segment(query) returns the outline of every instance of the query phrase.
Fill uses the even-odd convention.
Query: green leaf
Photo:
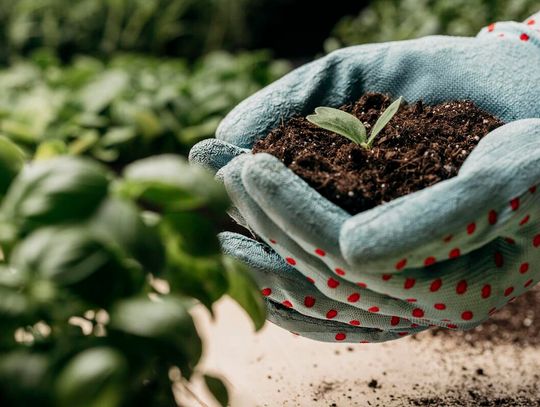
[[[205,382],[208,388],[212,394],[221,405],[221,406],[225,407],[228,405],[229,399],[227,388],[224,384],[221,379],[205,374],[204,377]]]
[[[142,271],[120,260],[115,252],[94,236],[86,225],[74,226],[41,228],[31,234],[19,243],[13,250],[11,262],[16,269],[33,274],[38,278],[49,280],[58,285],[67,288],[85,300],[96,305],[105,306],[120,297],[124,297],[134,294],[143,285],[144,277]]]
[[[168,261],[167,272],[167,278],[173,291],[196,298],[211,311],[212,304],[224,295],[227,290],[228,285],[223,263],[220,255],[209,257],[194,257],[181,250],[181,243],[178,242],[179,237],[165,232],[165,241]]]
[[[0,136],[0,197],[5,194],[13,180],[23,167],[25,160],[25,154],[17,145],[7,138],[3,136]]]
[[[128,85],[129,79],[126,72],[118,70],[110,70],[102,74],[92,82],[88,83],[80,92],[79,99],[85,111],[92,112],[99,112],[106,108]]]
[[[174,239],[178,249],[192,256],[199,257],[212,256],[220,253],[220,246],[217,237],[216,225],[206,216],[191,212],[175,212],[166,214],[162,217],[162,233],[169,237]]]
[[[224,212],[229,203],[224,187],[215,181],[210,173],[201,167],[189,164],[185,158],[173,155],[160,155],[140,160],[128,165],[124,171],[125,181],[121,187],[123,192],[132,198],[139,199],[152,203],[166,210],[182,210],[209,207],[220,212]]]
[[[36,151],[34,155],[34,160],[38,161],[41,160],[46,160],[60,156],[68,153],[67,147],[64,141],[58,139],[54,139],[45,141],[39,144]]]
[[[380,132],[388,123],[393,117],[397,112],[400,106],[403,99],[404,98],[400,97],[392,103],[381,115],[373,127],[368,140],[367,143],[368,146],[371,147],[376,137]]]
[[[49,405],[50,392],[49,394],[47,371],[50,365],[47,355],[20,350],[5,354],[0,357],[0,393],[4,402],[4,396],[13,403],[8,402],[7,405],[19,406],[42,405]]]
[[[266,309],[264,301],[257,286],[249,273],[249,269],[241,263],[229,257],[225,257],[224,259],[229,287],[227,294],[235,300],[248,314],[251,318],[257,331],[263,327],[266,319]]]
[[[156,226],[151,226],[145,223],[138,208],[131,202],[118,199],[107,199],[103,203],[96,214],[91,220],[89,225],[92,231],[104,241],[119,248],[127,258],[131,258],[136,261],[148,272],[155,274],[159,274],[164,267],[165,261],[165,251],[158,231]]]
[[[3,218],[17,225],[24,231],[40,225],[46,225],[74,221],[79,221],[88,217],[95,211],[107,193],[109,180],[107,172],[100,164],[81,158],[63,156],[55,159],[35,162],[25,167],[12,183],[2,204],[1,211]]]
[[[357,144],[361,144],[366,142],[366,131],[365,127],[361,121],[353,115],[338,109],[327,107],[317,107],[315,110],[316,115],[309,115],[306,119],[310,122],[324,129],[331,131],[347,138]]]
[[[99,140],[99,133],[95,130],[87,130],[78,136],[74,141],[70,143],[68,149],[70,154],[80,155],[91,149]]]
[[[117,351],[111,348],[102,347],[88,349],[73,357],[62,370],[56,380],[55,387],[57,405],[61,407],[83,406],[88,407],[115,407],[121,405],[127,389],[128,364],[124,357]]]
[[[109,328],[134,336],[140,340],[135,343],[135,351],[139,352],[143,349],[153,349],[155,353],[151,356],[162,355],[167,362],[180,367],[183,376],[188,378],[201,357],[202,345],[185,301],[169,296],[156,301],[145,298],[136,298],[124,300],[117,302],[111,311]],[[124,340],[125,345],[128,346],[128,341]]]

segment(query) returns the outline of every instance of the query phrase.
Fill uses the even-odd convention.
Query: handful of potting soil
[[[540,280],[540,180],[540,104],[537,97],[540,80],[540,16],[520,23],[497,23],[486,28],[475,38],[429,37],[417,40],[346,48],[300,68],[240,104],[221,124],[216,139],[202,142],[192,150],[191,159],[217,171],[235,205],[231,215],[266,243],[259,242],[234,233],[221,234],[223,250],[250,265],[267,301],[270,319],[289,330],[315,339],[329,341],[371,342],[390,340],[426,329],[429,325],[466,329],[478,324]],[[287,152],[280,159],[268,154],[250,154],[251,147],[282,121],[296,115],[307,116],[318,106],[336,107],[353,102],[366,92],[379,92],[402,96],[409,101],[423,100],[430,105],[456,100],[469,100],[484,111],[507,123],[483,137],[456,174],[433,181],[425,188],[352,215],[330,196],[324,196],[287,166]],[[339,183],[335,172],[331,175]]]

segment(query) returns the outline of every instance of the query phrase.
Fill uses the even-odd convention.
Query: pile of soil
[[[303,117],[295,117],[280,126],[258,141],[253,148],[254,153],[265,152],[275,156],[326,198],[353,214],[366,210],[404,195],[414,192],[455,176],[468,155],[484,136],[504,123],[497,118],[481,110],[470,101],[451,101],[429,107],[420,101],[413,104],[403,103],[397,113],[377,137],[371,150],[363,148],[344,137],[310,123]],[[391,96],[375,93],[367,93],[355,103],[340,108],[361,120],[369,130],[392,101]]]

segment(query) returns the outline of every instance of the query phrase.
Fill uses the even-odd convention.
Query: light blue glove
[[[266,245],[234,233],[222,233],[221,240],[224,251],[250,265],[264,295],[268,298],[269,320],[303,336],[326,341],[373,342],[395,339],[434,325],[452,328],[469,328],[479,324],[508,301],[532,287],[540,278],[540,191],[535,189],[540,180],[540,31],[540,15],[524,23],[498,23],[483,30],[476,38],[429,37],[418,40],[352,47],[340,50],[298,69],[244,101],[223,120],[215,138],[195,145],[189,158],[213,170],[222,179],[235,206],[230,215],[265,241]],[[412,102],[420,99],[429,104],[458,99],[471,99],[481,108],[509,123],[486,136],[470,155],[456,177],[353,216],[326,200],[273,156],[249,153],[253,143],[290,116],[310,114],[317,106],[338,106],[355,100],[368,91],[389,93]]]

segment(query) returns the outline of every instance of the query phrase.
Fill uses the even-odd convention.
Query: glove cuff
[[[538,12],[521,23],[515,22],[503,22],[493,23],[484,28],[478,33],[477,38],[491,38],[499,40],[511,40],[535,45],[540,48],[540,12]]]

